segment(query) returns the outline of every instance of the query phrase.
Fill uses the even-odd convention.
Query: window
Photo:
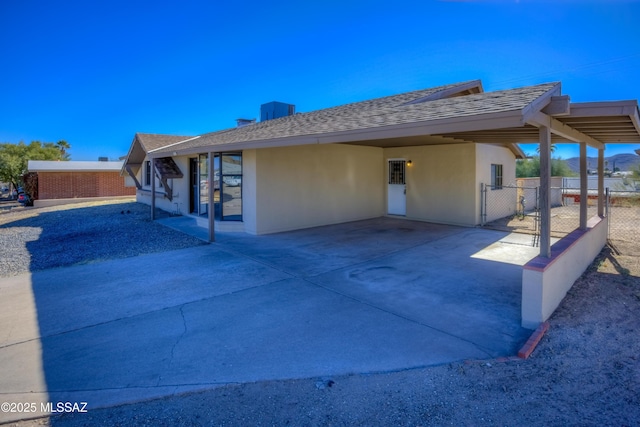
[[[503,165],[499,164],[491,164],[491,184],[492,190],[502,189],[503,183]]]
[[[220,156],[220,181],[222,196],[220,203],[221,220],[229,220],[242,221],[242,153],[222,153]]]
[[[405,185],[405,160],[389,160],[389,177],[388,184],[400,184]]]
[[[151,185],[151,162],[149,161],[145,161],[144,176],[144,185],[149,186]]]
[[[144,180],[143,185],[147,186],[151,186],[151,161],[145,161],[144,166]],[[157,182],[156,180],[156,188],[163,188],[164,185],[163,185],[162,181],[158,180]],[[158,175],[156,172],[156,177],[158,177]]]

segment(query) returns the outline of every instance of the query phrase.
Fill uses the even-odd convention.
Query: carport
[[[409,93],[326,109],[204,135],[157,149],[147,153],[152,159],[207,153],[212,171],[214,154],[226,151],[250,151],[255,168],[248,175],[266,167],[270,161],[259,164],[255,156],[268,150],[307,147],[368,147],[384,149],[385,161],[393,162],[396,154],[400,154],[397,174],[389,173],[389,186],[395,175],[405,176],[404,165],[411,165],[411,158],[404,153],[416,152],[415,147],[446,147],[452,157],[455,148],[465,145],[482,146],[486,151],[477,155],[485,160],[498,152],[486,147],[506,149],[518,157],[523,155],[517,143],[539,143],[541,164],[539,256],[523,268],[522,326],[533,329],[550,316],[574,282],[594,259],[606,242],[607,219],[604,214],[603,158],[606,143],[640,143],[640,122],[637,101],[571,103],[568,96],[562,94],[560,82],[486,93],[478,80],[423,91],[423,96]],[[550,179],[551,143],[576,143],[580,144],[581,186],[580,226],[578,230],[552,246],[550,226]],[[586,146],[598,149],[598,215],[592,219],[587,217],[587,177]],[[254,201],[249,209],[243,200],[243,207],[248,213],[245,218],[253,220],[285,216],[263,208],[273,205],[274,194],[267,191],[275,186],[266,184],[261,188],[249,188]],[[463,209],[449,208],[451,215],[472,217],[480,212],[479,188],[472,194],[468,191],[457,198],[466,201]],[[300,157],[293,157],[297,161],[283,162],[273,175],[287,176],[288,168],[299,164]],[[208,229],[210,242],[215,240],[215,220],[209,214]],[[342,171],[364,157],[350,152],[350,161],[343,164]],[[311,217],[322,204],[301,210]],[[444,192],[454,195],[459,188],[452,186],[441,191],[440,203]],[[462,224],[461,220],[449,221],[441,216],[438,223]],[[155,214],[155,185],[152,185],[152,215]],[[209,184],[209,200],[214,200],[214,185]],[[325,223],[340,222],[326,214]],[[295,182],[299,175],[292,173],[288,182]],[[270,180],[266,178],[254,180],[258,185]],[[353,191],[352,196],[357,197],[366,191]],[[304,188],[296,193],[299,200],[304,193]],[[404,210],[386,211],[403,215]],[[484,172],[476,171],[474,180]],[[310,226],[301,221],[297,227]],[[279,231],[267,228],[265,233]],[[371,181],[362,178],[359,183]],[[268,212],[262,215],[258,208]]]

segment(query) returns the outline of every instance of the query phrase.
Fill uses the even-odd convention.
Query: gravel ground
[[[206,243],[195,238],[173,230],[150,220],[150,208],[146,205],[128,201],[118,200],[106,202],[89,202],[45,208],[23,208],[3,209],[0,215],[0,276],[10,276],[32,271],[117,258],[129,257],[149,253],[185,248]]]
[[[269,426],[292,425],[314,426],[379,425],[417,426],[438,425],[470,426],[527,424],[531,425],[640,426],[640,278],[640,255],[637,244],[622,242],[605,248],[589,270],[580,278],[551,319],[549,330],[529,359],[469,361],[397,372],[230,385],[211,390],[77,414],[28,421],[12,424],[20,427],[43,426],[194,426],[205,425],[228,426]]]

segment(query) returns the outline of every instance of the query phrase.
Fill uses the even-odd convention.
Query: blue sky
[[[640,0],[580,1],[576,0],[414,1],[345,0],[254,2],[188,1],[62,1],[0,0],[0,142],[68,140],[73,160],[96,160],[99,155],[114,159],[126,154],[135,132],[194,135],[235,126],[235,119],[258,117],[260,104],[275,100],[295,104],[298,113],[366,99],[478,78],[489,91],[559,80],[573,102],[640,99]],[[555,154],[565,158],[577,155],[577,145],[560,146]],[[636,150],[640,145],[619,147],[607,145],[606,155]]]

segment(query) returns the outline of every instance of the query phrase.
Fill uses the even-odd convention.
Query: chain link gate
[[[506,231],[539,235],[539,186],[507,185],[496,188],[486,184],[481,184],[481,226]],[[605,215],[609,220],[608,240],[630,243],[640,242],[640,191],[610,191],[607,187],[605,201]],[[550,198],[551,206],[551,221],[550,225],[552,237],[563,237],[580,227],[580,196],[579,189],[553,186],[551,190]],[[587,201],[587,219],[597,215],[597,193],[590,190]]]

